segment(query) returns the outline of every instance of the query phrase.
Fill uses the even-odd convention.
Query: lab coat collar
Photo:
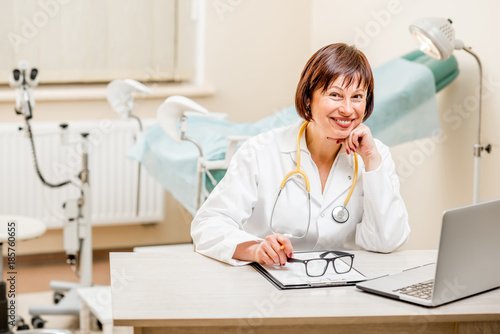
[[[339,152],[333,166],[326,185],[324,194],[321,191],[321,185],[318,172],[310,157],[310,153],[307,147],[304,131],[301,137],[301,154],[302,158],[301,167],[309,176],[311,187],[311,198],[321,205],[322,210],[342,196],[346,196],[351,185],[354,172],[354,160],[352,154],[347,155],[343,146]],[[291,159],[296,163],[297,159],[296,151],[297,149],[297,136],[303,121],[301,121],[284,129],[285,134],[277,144],[281,152],[290,154]],[[362,167],[361,158],[358,156],[359,167],[358,174]],[[343,197],[342,202],[346,199]]]
[[[321,210],[326,209],[332,202],[339,202],[339,205],[345,201],[354,177],[354,158],[352,154],[347,155],[345,152],[341,153],[339,152],[329,176],[327,183],[325,186],[324,198]],[[362,160],[358,155],[358,175],[362,168]],[[359,174],[358,176],[358,182],[359,180]]]
[[[297,136],[300,129],[304,121],[302,120],[298,122],[283,129],[285,130],[284,135],[278,143],[279,150],[283,153],[289,153],[296,152],[297,148]],[[305,130],[301,137],[301,151],[309,153],[305,139]]]

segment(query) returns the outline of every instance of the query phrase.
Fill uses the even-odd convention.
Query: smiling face
[[[359,84],[359,80],[353,80],[349,85],[348,80],[344,80],[344,76],[340,76],[335,81],[330,84],[326,90],[321,89],[317,89],[313,92],[310,104],[311,114],[314,125],[314,131],[318,132],[319,137],[332,140],[343,139],[347,137],[353,129],[357,127],[362,121],[365,115],[366,105],[367,88]]]
[[[374,106],[373,81],[373,77],[370,65],[365,55],[354,46],[350,46],[343,43],[334,43],[326,46],[318,50],[307,62],[301,75],[297,88],[295,96],[295,105],[298,113],[305,121],[313,121],[310,105],[320,102],[318,98],[324,95],[329,96],[329,91],[334,84],[339,87],[343,98],[346,99],[346,93],[351,87],[355,89],[361,87],[364,95],[363,98],[365,106],[365,110],[361,113],[366,121],[371,114]],[[356,100],[349,91],[349,101],[355,105]],[[338,114],[338,119],[342,124],[342,120]],[[332,103],[336,100],[331,95]],[[359,108],[355,109],[359,114]],[[342,117],[349,118],[349,116],[343,116]],[[333,109],[332,105],[328,108]],[[321,121],[317,118],[316,122]]]

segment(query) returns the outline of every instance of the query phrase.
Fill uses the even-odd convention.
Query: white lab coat
[[[302,239],[291,239],[294,250],[319,250],[328,249],[345,250],[362,248],[379,252],[391,252],[403,244],[408,237],[410,231],[406,207],[399,193],[399,182],[388,147],[375,139],[377,147],[382,157],[382,162],[378,169],[366,173],[362,159],[358,156],[359,163],[357,184],[347,206],[350,216],[346,223],[340,224],[334,221],[331,214],[334,207],[342,205],[351,186],[354,172],[354,158],[342,149],[337,156],[332,167],[323,194],[318,170],[309,153],[303,133],[301,140],[301,168],[309,177],[311,189],[311,221],[308,235]],[[271,214],[283,177],[296,167],[297,136],[301,123],[263,133],[246,141],[233,157],[226,174],[196,214],[191,227],[191,235],[199,253],[233,265],[240,265],[248,263],[232,259],[236,246],[246,241],[261,241],[273,232],[270,227]],[[273,218],[273,231],[295,231],[296,237],[307,229],[307,195],[296,186],[305,182],[301,177],[293,176],[285,188],[287,193],[281,195]]]

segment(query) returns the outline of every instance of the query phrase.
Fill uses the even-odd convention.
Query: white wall
[[[207,22],[206,51],[206,82],[213,85],[217,91],[216,97],[196,100],[205,105],[209,110],[228,113],[230,121],[247,122],[255,121],[293,103],[295,89],[303,67],[309,57],[310,27],[310,4],[306,1],[299,1],[292,4],[286,0],[252,0],[248,1],[206,0]],[[220,7],[223,3],[226,7]]]
[[[214,96],[194,99],[212,111],[227,113],[231,121],[252,122],[270,114],[293,102],[295,88],[303,66],[309,55],[310,31],[310,4],[305,1],[290,5],[289,0],[253,0],[249,1],[221,0],[206,0],[206,26],[205,77],[206,83],[214,86],[216,91]],[[131,225],[94,228],[93,243],[95,249],[130,247],[141,245],[186,242],[190,240],[189,229],[192,216],[170,196],[166,198],[167,213],[165,220],[158,225],[136,226]],[[62,100],[37,102],[33,121],[69,121],[79,119],[118,119],[117,115],[112,111],[104,98],[92,98],[88,100],[68,101]],[[62,251],[62,238],[60,230],[51,230],[38,239],[23,243],[18,250],[19,254],[47,253]],[[156,110],[166,96],[161,98],[149,99],[137,99],[135,113],[141,118],[156,117]],[[22,122],[21,116],[16,116],[13,110],[14,102],[0,102],[0,122]],[[43,68],[39,71],[43,82]]]
[[[497,130],[500,120],[498,106],[500,102],[500,69],[497,62],[500,46],[495,35],[498,30],[497,23],[500,4],[492,0],[466,1],[437,1],[425,0],[419,1],[401,0],[345,1],[312,0],[311,52],[326,44],[339,41],[357,45],[367,56],[373,67],[418,48],[407,27],[415,20],[424,17],[443,17],[452,19],[457,38],[461,39],[479,55],[482,61],[486,81],[490,82],[484,92],[483,109],[483,142],[493,144],[493,153],[483,157],[481,199],[498,198],[500,194],[500,179],[495,171],[500,162],[500,135]],[[400,145],[391,149],[402,181],[402,192],[409,211],[412,234],[406,248],[433,248],[437,246],[442,210],[472,202],[473,170],[472,148],[476,140],[477,112],[473,107],[474,95],[479,80],[477,65],[473,57],[463,51],[455,51],[461,73],[454,81],[437,95],[443,135],[439,137]]]
[[[195,99],[210,110],[229,113],[229,120],[251,122],[293,103],[296,84],[305,62],[320,46],[334,42],[361,43],[355,32],[379,25],[380,29],[359,47],[368,57],[374,67],[414,49],[416,45],[408,31],[409,24],[417,18],[431,16],[453,18],[457,36],[473,47],[482,58],[485,75],[493,92],[483,102],[483,139],[494,144],[493,154],[483,157],[482,198],[499,197],[500,181],[494,171],[499,164],[500,142],[496,125],[500,123],[500,116],[495,106],[499,104],[500,70],[496,61],[500,52],[498,38],[489,39],[498,30],[495,25],[500,5],[493,1],[437,1],[383,0],[361,1],[320,0],[302,1],[276,0],[206,0],[206,29],[205,80],[216,88],[215,96]],[[441,214],[444,209],[472,202],[472,146],[475,140],[476,123],[475,112],[465,112],[466,118],[455,112],[452,105],[463,103],[475,90],[477,79],[477,67],[471,56],[462,51],[456,51],[461,72],[459,77],[439,94],[439,104],[444,136],[440,143],[420,141],[391,148],[402,180],[402,192],[407,204],[413,232],[407,248],[435,248],[437,241]],[[125,226],[94,229],[94,248],[129,247],[144,244],[187,241],[190,216],[169,197],[167,219],[156,226]],[[103,98],[89,101],[54,101],[38,103],[34,121],[106,118],[117,118]],[[43,253],[63,250],[60,231],[50,231],[42,238],[24,243],[19,250],[23,253]],[[155,117],[156,109],[163,99],[137,100],[137,114],[141,117]],[[21,120],[14,114],[12,103],[0,103],[0,122]],[[395,12],[380,24],[380,11],[390,9]],[[457,121],[449,121],[450,117],[456,117]]]

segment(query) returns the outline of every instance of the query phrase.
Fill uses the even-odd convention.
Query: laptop
[[[444,211],[439,245],[437,262],[419,267],[356,284],[356,287],[364,291],[428,307],[434,307],[496,288],[500,286],[500,265],[498,261],[500,257],[500,200],[487,202]]]

